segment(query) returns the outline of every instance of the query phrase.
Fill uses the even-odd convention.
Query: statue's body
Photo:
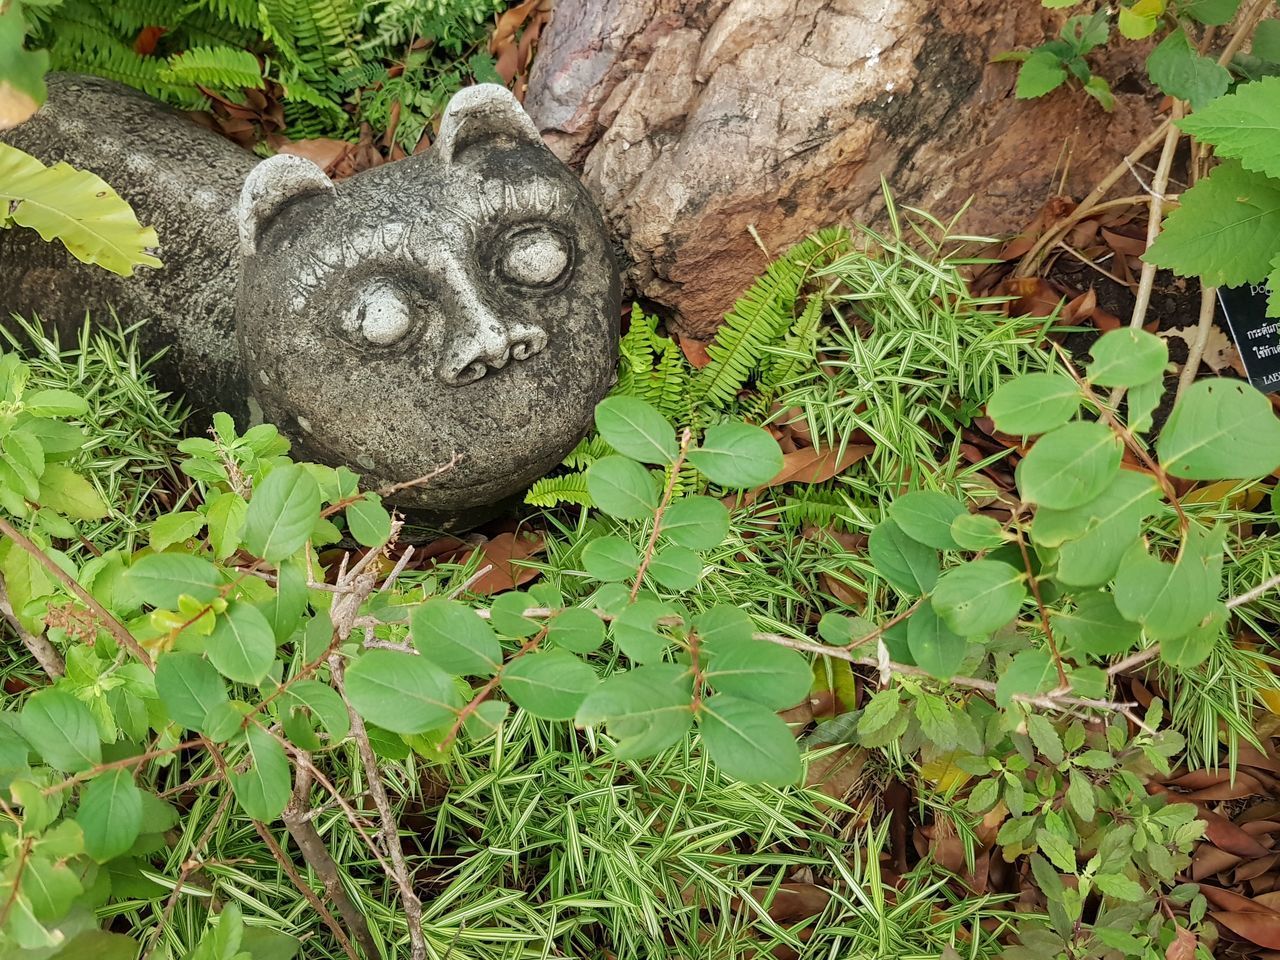
[[[101,175],[158,231],[163,268],[123,278],[80,263],[28,230],[0,231],[0,313],[34,314],[65,332],[112,307],[124,321],[148,320],[141,333],[145,350],[169,350],[158,369],[164,386],[179,391],[203,414],[226,409],[243,424],[259,418],[275,423],[294,443],[296,456],[352,466],[371,488],[420,477],[461,453],[460,465],[421,490],[405,490],[398,502],[453,516],[514,494],[556,464],[584,433],[614,371],[620,286],[605,230],[585,190],[543,144],[517,103],[504,88],[486,85],[464,89],[450,103],[433,150],[332,184],[313,163],[288,155],[262,161],[135,91],[96,78],[53,76],[49,102],[28,122],[3,134],[4,140],[48,162],[63,160]]]

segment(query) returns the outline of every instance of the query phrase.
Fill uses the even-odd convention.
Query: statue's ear
[[[237,220],[242,256],[249,257],[257,252],[259,240],[267,225],[291,202],[308,196],[336,194],[333,183],[320,167],[309,160],[298,156],[280,154],[262,161],[250,173],[242,189],[237,214]]]
[[[447,164],[453,162],[468,147],[478,142],[494,139],[526,142],[541,145],[542,140],[532,121],[511,92],[499,84],[477,84],[460,90],[451,99],[442,117],[439,134],[432,149]]]

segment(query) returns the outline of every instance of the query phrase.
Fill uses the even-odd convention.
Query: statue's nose
[[[526,360],[543,350],[547,343],[547,333],[537,326],[519,321],[505,321],[494,312],[481,295],[468,271],[459,260],[448,256],[444,261],[443,279],[446,287],[446,295],[451,301],[449,314],[457,318],[455,331],[447,346],[439,374],[441,380],[449,386],[460,386],[480,380],[491,370],[503,369],[509,362]]]
[[[495,319],[484,325],[471,336],[460,336],[450,348],[441,372],[441,378],[447,385],[460,386],[479,380],[490,370],[502,369],[508,362],[526,360],[545,348],[547,339],[544,330],[524,323],[502,324]]]

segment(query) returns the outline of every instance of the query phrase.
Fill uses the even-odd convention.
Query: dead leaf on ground
[[[676,332],[676,339],[687,361],[697,369],[702,369],[710,363],[711,359],[707,352],[708,342],[683,335]]]
[[[516,563],[541,553],[546,545],[541,537],[527,533],[503,533],[482,544],[474,550],[467,553],[462,562],[469,560],[475,553],[479,553],[479,567],[492,564],[492,569],[472,584],[469,590],[480,595],[492,595],[512,590],[540,576],[540,571]]]
[[[1219,373],[1229,368],[1241,377],[1247,376],[1239,350],[1226,333],[1215,324],[1210,327],[1202,360],[1214,373]],[[1174,338],[1182,339],[1189,349],[1198,336],[1198,328],[1194,326],[1185,326],[1157,332],[1159,336],[1167,339]]]
[[[1272,949],[1280,949],[1280,913],[1268,910],[1256,912],[1209,911],[1209,915],[1216,923],[1255,944]]]
[[[1165,960],[1194,960],[1198,941],[1196,935],[1191,931],[1175,922],[1175,938],[1165,950]]]
[[[351,143],[333,138],[316,138],[312,139],[286,142],[277,149],[279,153],[302,157],[311,161],[321,168],[328,175],[332,175],[339,162],[353,147]]]
[[[807,483],[821,483],[832,478],[873,452],[874,447],[866,445],[848,445],[841,455],[836,447],[820,450],[812,446],[784,454],[784,467],[765,487],[771,487],[790,482]]]

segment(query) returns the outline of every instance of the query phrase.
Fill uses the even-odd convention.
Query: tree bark
[[[552,149],[580,169],[626,254],[632,292],[669,309],[678,331],[707,337],[734,300],[768,260],[750,231],[752,227],[773,255],[818,227],[844,222],[883,223],[882,176],[900,204],[917,205],[946,220],[975,198],[960,226],[971,232],[1016,232],[1060,185],[1083,191],[1155,125],[1157,100],[1142,81],[1145,45],[1124,42],[1089,59],[1116,87],[1116,107],[1109,114],[1076,86],[1031,102],[1014,99],[1017,64],[989,62],[992,55],[1055,37],[1064,15],[1029,0],[735,0],[558,0],[551,24],[543,35],[525,104]]]

